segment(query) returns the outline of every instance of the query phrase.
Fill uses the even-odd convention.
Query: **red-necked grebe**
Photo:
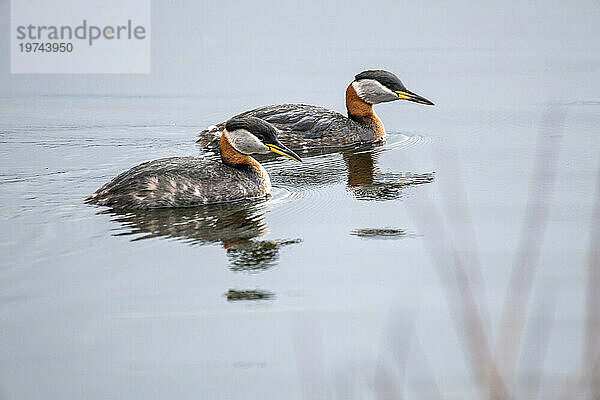
[[[263,197],[271,191],[270,179],[265,169],[249,155],[254,154],[265,154],[271,152],[286,156],[297,161],[302,160],[278,140],[276,129],[270,124],[254,117],[235,117],[226,122],[220,139],[221,161],[190,157],[173,157],[143,163],[119,175],[87,198],[86,202],[118,209],[141,209],[175,207],[189,207],[207,204],[229,202],[249,198]]]
[[[296,151],[315,149],[327,147],[338,147],[361,143],[383,142],[385,138],[385,130],[383,124],[373,110],[374,104],[399,100],[406,100],[428,105],[434,105],[431,101],[408,90],[397,76],[390,72],[382,70],[368,70],[358,74],[346,90],[346,104],[348,117],[322,107],[303,104],[287,104],[266,106],[247,111],[237,116],[253,116],[264,120],[276,126],[280,131],[279,137],[282,143]],[[224,123],[212,126],[199,133],[197,142],[209,149],[216,149]]]

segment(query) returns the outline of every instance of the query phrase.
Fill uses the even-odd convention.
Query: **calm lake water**
[[[214,62],[214,42],[203,44],[214,75],[206,77],[206,92],[193,81],[195,95],[151,94],[131,88],[132,95],[104,93],[91,79],[87,96],[85,78],[75,77],[77,96],[49,87],[45,94],[6,94],[0,103],[0,399],[443,399],[520,398],[594,398],[599,395],[600,315],[600,264],[597,243],[600,238],[600,51],[596,38],[577,42],[579,34],[599,31],[589,23],[554,26],[562,13],[559,3],[549,6],[540,33],[506,12],[511,35],[483,26],[494,17],[486,14],[476,31],[489,34],[468,40],[470,33],[456,28],[449,39],[431,34],[413,45],[376,42],[374,50],[360,45],[327,45],[316,54],[330,65],[321,72],[313,65],[315,33],[296,44],[297,54],[269,81],[276,57],[261,48],[250,65],[251,80],[231,75],[231,59]],[[193,139],[199,130],[249,108],[276,102],[304,102],[344,111],[343,93],[354,74],[368,67],[382,67],[397,73],[408,88],[436,102],[435,108],[396,102],[375,107],[389,133],[387,145],[306,157],[301,165],[282,158],[264,162],[274,186],[271,199],[193,209],[119,213],[83,204],[83,199],[117,174],[144,161],[168,156],[201,154]],[[11,87],[30,87],[42,78],[11,78]],[[164,39],[157,37],[153,56],[165,48]],[[98,78],[118,86],[125,78]],[[587,8],[581,7],[565,16],[582,16]],[[160,65],[152,82],[168,68]],[[268,32],[258,31],[253,39],[265,38]],[[282,7],[275,14],[290,19]],[[538,9],[525,7],[525,17]],[[434,21],[446,20],[436,11]]]

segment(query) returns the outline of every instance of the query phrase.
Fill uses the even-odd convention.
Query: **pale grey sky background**
[[[572,73],[564,82],[554,82],[555,77],[534,88],[546,87],[543,97],[566,90],[564,83],[579,86],[577,98],[595,99],[598,91],[600,64],[600,4],[596,1],[517,1],[507,2],[485,1],[438,1],[432,2],[390,1],[367,2],[361,1],[305,1],[279,2],[259,0],[251,2],[191,1],[152,1],[152,73],[148,75],[10,75],[9,24],[1,24],[0,45],[2,60],[0,67],[0,96],[42,95],[128,95],[209,96],[269,92],[276,86],[280,97],[293,100],[309,91],[337,92],[360,70],[374,67],[392,70],[427,94],[432,88],[456,91],[462,87],[460,80],[490,69],[507,69],[507,78],[495,87],[486,87],[483,94],[493,90],[500,96],[522,95],[532,91],[522,86],[532,79],[544,79],[544,72],[557,66]],[[9,21],[9,0],[0,0],[1,21]]]

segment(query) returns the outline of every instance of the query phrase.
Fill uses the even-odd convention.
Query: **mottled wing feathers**
[[[280,131],[279,138],[283,144],[294,150],[302,150],[312,147],[342,146],[362,141],[360,137],[370,133],[369,128],[347,118],[341,114],[322,107],[303,104],[284,104],[266,106],[247,111],[237,116],[253,116],[264,120],[274,125]],[[218,140],[224,127],[224,123],[212,126],[199,133],[197,141],[201,146],[214,150],[218,148]]]
[[[189,157],[173,157],[144,163],[120,174],[89,197],[86,201],[94,204],[126,209],[173,207],[185,207],[229,201],[250,197],[256,197],[266,194],[256,180],[251,179],[252,175],[225,165],[220,161]]]

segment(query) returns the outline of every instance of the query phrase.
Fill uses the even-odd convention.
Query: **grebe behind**
[[[237,116],[253,116],[264,120],[272,124],[280,130],[279,138],[283,144],[296,151],[303,151],[331,147],[340,147],[357,144],[385,142],[385,127],[372,108],[374,104],[399,100],[406,100],[428,105],[434,105],[431,101],[408,90],[396,75],[390,72],[382,70],[368,70],[357,74],[346,90],[346,105],[348,116],[317,106],[302,104],[269,105],[244,112]],[[224,123],[211,126],[199,133],[197,141],[202,147],[217,151],[220,136]]]

